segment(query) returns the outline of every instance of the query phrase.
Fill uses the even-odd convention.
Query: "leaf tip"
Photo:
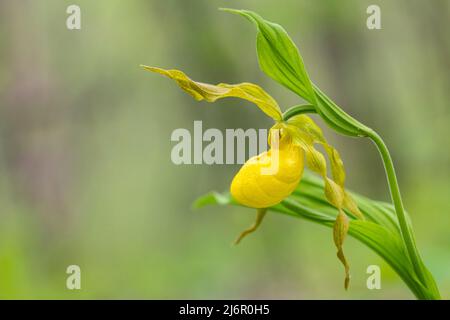
[[[240,12],[241,10],[230,8],[219,7],[218,10],[221,11],[227,12],[235,14],[240,14]]]
[[[215,196],[214,192],[210,192],[197,198],[191,205],[191,210],[196,210],[204,207],[211,204],[215,204],[216,202]]]
[[[158,68],[153,67],[142,64],[138,65],[145,70],[153,72],[155,72]]]
[[[247,10],[243,10],[228,8],[219,8],[219,10],[237,15],[240,15],[255,23],[257,26],[257,23],[254,17],[256,14],[253,12]]]

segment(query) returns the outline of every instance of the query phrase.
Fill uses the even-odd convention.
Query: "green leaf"
[[[238,10],[225,8],[221,10],[243,16],[255,24],[258,30],[257,39],[257,50],[260,67],[265,73],[273,79],[299,95],[308,101],[312,102],[313,98],[313,91],[302,60],[297,48],[284,29],[279,25],[265,20],[256,13],[246,10]]]
[[[214,205],[212,204],[220,205],[237,204],[232,198],[229,192],[225,193],[222,194],[214,191],[211,192],[206,194],[196,199],[192,206],[194,209],[201,208],[207,205]]]
[[[419,281],[403,244],[398,224],[392,205],[370,199],[358,194],[350,193],[366,218],[366,220],[357,220],[349,213],[350,220],[348,234],[352,237],[357,239],[371,249],[386,261],[419,299],[439,299],[439,293],[431,275],[429,275],[426,287]],[[295,192],[279,204],[270,208],[269,211],[304,219],[332,228],[338,213],[336,209],[328,202],[323,193],[323,182],[316,176],[306,172]],[[207,205],[238,205],[232,198],[229,193],[217,193],[213,192],[197,199],[197,207],[203,207]],[[425,269],[428,275],[430,272]]]
[[[317,112],[335,130],[343,134],[353,136],[367,136],[370,129],[346,113],[314,85],[310,79],[304,65],[303,60],[296,46],[291,39],[286,31],[279,25],[275,23],[267,21],[257,14],[247,10],[221,9],[225,11],[243,16],[256,25],[258,31],[257,36],[257,51],[259,63],[262,70],[270,77],[315,106]]]

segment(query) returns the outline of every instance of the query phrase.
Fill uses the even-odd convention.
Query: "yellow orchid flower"
[[[310,117],[302,114],[293,115],[287,119],[283,119],[283,115],[276,101],[258,85],[249,83],[213,85],[194,81],[181,71],[177,70],[167,70],[154,67],[142,66],[146,70],[164,75],[174,80],[186,92],[197,100],[204,100],[211,102],[227,97],[235,97],[247,100],[258,106],[263,112],[274,120],[275,124],[269,131],[269,150],[249,159],[240,169],[231,182],[230,192],[234,199],[242,205],[257,209],[257,217],[254,225],[242,232],[236,241],[237,244],[247,235],[257,229],[269,208],[280,203],[295,190],[301,179],[305,164],[324,179],[325,185],[324,191],[327,199],[339,212],[333,229],[333,237],[338,251],[337,256],[345,267],[346,276],[345,283],[347,289],[349,281],[349,266],[343,252],[342,246],[349,227],[349,223],[344,208],[356,218],[364,219],[356,204],[344,188],[345,174],[343,163],[338,153],[325,139],[321,130]],[[330,161],[332,178],[327,177],[326,161],[324,155],[315,148],[316,143],[322,145]]]
[[[277,151],[278,155],[274,156],[275,149],[264,152],[257,156],[251,158],[245,163],[233,179],[230,190],[233,197],[240,203],[246,206],[259,209],[267,208],[277,204],[290,195],[295,189],[300,181],[304,167],[304,152],[300,147],[289,142],[280,146]],[[264,174],[264,168],[270,173],[270,168],[273,167],[273,161],[279,161],[278,167],[272,174]]]

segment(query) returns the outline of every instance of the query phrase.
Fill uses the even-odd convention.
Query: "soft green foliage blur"
[[[346,241],[346,253],[351,263],[352,280],[349,292],[342,289],[342,268],[336,259],[330,230],[308,222],[270,213],[259,230],[236,247],[230,246],[236,235],[253,221],[254,211],[237,207],[190,209],[193,199],[211,190],[225,191],[240,165],[202,165],[176,166],[170,161],[171,133],[176,128],[192,129],[194,120],[203,120],[204,128],[268,128],[272,121],[248,102],[230,98],[213,104],[194,101],[169,81],[139,69],[139,63],[183,70],[195,80],[212,83],[256,82],[276,98],[283,110],[299,101],[296,96],[268,78],[259,70],[256,58],[254,27],[238,18],[216,10],[224,6],[254,10],[270,20],[282,24],[299,47],[312,80],[350,114],[376,130],[385,138],[394,159],[406,208],[411,215],[419,247],[445,298],[450,298],[450,201],[450,138],[450,37],[450,0],[434,0],[432,5],[422,0],[342,0],[338,1],[288,0],[247,0],[243,1],[179,0],[155,1],[81,0],[82,30],[69,32],[65,27],[66,9],[73,1],[50,0],[34,1],[2,0],[0,6],[0,298],[204,298],[377,299],[414,298],[406,287],[381,259],[351,237]],[[375,147],[366,139],[354,139],[334,134],[320,121],[329,141],[339,150],[346,166],[348,187],[374,199],[389,200],[383,168]],[[82,267],[82,290],[66,290],[66,268],[73,263]],[[366,29],[366,7],[378,3],[382,12],[382,30]],[[367,265],[380,264],[382,271],[382,290],[366,289]]]

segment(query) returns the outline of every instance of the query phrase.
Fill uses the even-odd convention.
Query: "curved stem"
[[[403,204],[394,167],[393,162],[388,149],[382,138],[374,131],[372,130],[367,132],[368,135],[376,145],[382,157],[388,181],[391,196],[399,222],[401,233],[403,239],[414,269],[420,280],[423,284],[427,284],[424,276],[423,263],[416,247],[413,233],[411,231],[410,227]]]
[[[430,278],[418,251],[416,245],[409,218],[404,208],[397,179],[392,159],[388,149],[381,137],[373,130],[366,127],[363,130],[365,136],[369,137],[374,142],[378,149],[383,161],[392,200],[398,220],[402,238],[415,273],[424,287],[434,287],[436,296],[435,298],[439,299],[439,293],[435,285],[434,280]],[[316,108],[312,105],[297,105],[288,109],[282,116],[284,122],[295,115],[307,113],[316,113]]]
[[[310,113],[317,113],[317,112],[314,106],[309,104],[304,104],[306,105],[296,105],[290,108],[285,112],[283,113],[282,117],[284,121],[286,121],[290,118],[294,116],[299,114]]]

